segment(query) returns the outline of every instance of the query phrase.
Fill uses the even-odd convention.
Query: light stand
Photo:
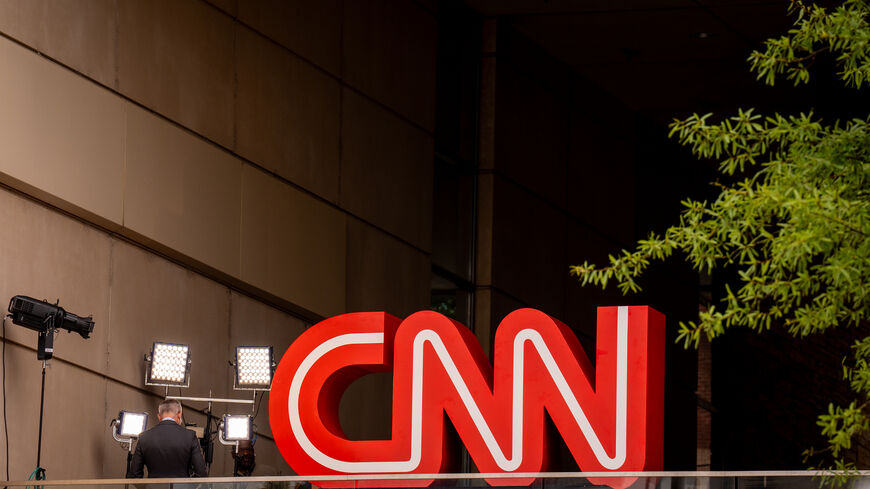
[[[206,412],[206,423],[203,434],[203,439],[205,442],[204,452],[205,460],[209,467],[213,461],[213,443],[211,437],[212,404],[212,401],[208,401]],[[209,396],[213,395],[211,389],[209,392]]]
[[[45,377],[47,362],[53,355],[53,344],[55,332],[61,329],[65,329],[69,332],[75,332],[87,339],[95,326],[92,317],[83,317],[67,312],[59,306],[59,300],[53,304],[26,296],[16,295],[11,298],[8,308],[13,323],[37,331],[38,335],[37,358],[42,361],[42,369],[38,442],[37,455],[37,466],[32,475],[38,480],[45,480],[45,469],[41,467],[41,452],[44,411]]]
[[[38,334],[37,358],[42,361],[41,384],[38,437],[37,458],[36,467],[32,474],[35,480],[45,480],[45,469],[41,467],[41,452],[43,428],[44,410],[45,383],[46,369],[48,360],[52,358],[53,354],[53,342],[56,329],[56,323],[63,320],[62,311],[60,314],[54,313],[47,316],[43,319],[43,329]],[[10,313],[13,309],[10,305]]]
[[[213,458],[213,444],[211,440],[211,433],[210,428],[212,417],[212,403],[245,404],[252,404],[252,409],[256,400],[219,398],[205,397],[167,396],[166,399],[175,399],[181,401],[194,401],[207,402],[207,408],[205,412],[207,420],[202,440],[205,444],[203,448],[205,461],[210,465]],[[211,395],[211,391],[208,393]]]
[[[129,473],[130,466],[132,459],[133,453],[133,440],[128,438],[120,438],[115,430],[118,420],[113,420],[111,427],[113,428],[113,438],[124,446],[126,443],[126,449],[127,453],[126,460],[125,474]]]
[[[254,458],[253,443],[254,438],[253,411],[251,415],[237,415],[225,414],[220,422],[218,430],[218,438],[221,444],[232,447],[233,463],[233,477],[240,476],[239,472],[240,442],[247,441],[246,452],[250,450],[250,456]],[[249,475],[255,464],[252,459],[252,464],[248,467],[248,474],[243,475]]]
[[[244,440],[250,443],[249,447],[252,458],[254,456],[253,449],[254,430],[253,419],[256,414],[256,397],[257,391],[266,391],[270,390],[275,367],[273,347],[269,346],[236,346],[234,360],[228,363],[235,370],[233,386],[234,390],[247,390],[252,391],[252,408],[251,415],[236,415],[224,414],[218,432],[219,441],[223,444],[232,447],[234,460],[233,475],[238,477],[239,471],[240,442]],[[238,428],[240,419],[246,427],[244,434],[235,433],[231,434],[231,424]],[[251,469],[256,465],[252,462]]]
[[[38,333],[38,343],[37,358],[42,360],[40,407],[38,438],[37,459],[35,472],[35,480],[45,480],[45,469],[41,467],[41,453],[43,426],[45,385],[46,368],[48,360],[52,358],[53,354],[53,341],[57,322],[62,319],[62,315],[54,314],[44,318],[45,328]]]
[[[35,471],[35,480],[45,480],[45,469],[41,467],[41,452],[43,428],[44,408],[45,379],[47,360],[43,359],[42,362],[41,387],[40,404],[39,429],[38,434],[37,464]],[[54,332],[48,332],[49,338]],[[42,333],[40,336],[40,340],[42,340]]]
[[[129,474],[129,470],[133,455],[133,441],[138,438],[147,427],[148,413],[133,412],[121,410],[117,418],[111,421],[110,426],[113,438],[120,443],[122,447],[126,446],[127,458],[125,474]]]

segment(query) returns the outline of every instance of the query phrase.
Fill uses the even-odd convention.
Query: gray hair
[[[161,418],[165,415],[169,415],[173,416],[181,412],[182,408],[180,401],[176,399],[165,399],[159,404],[158,409],[158,414]]]

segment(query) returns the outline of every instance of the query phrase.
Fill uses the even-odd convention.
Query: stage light
[[[253,432],[253,417],[249,415],[236,415],[224,414],[221,426],[221,441],[236,442],[243,440],[250,440]]]
[[[154,342],[150,354],[146,359],[150,364],[146,374],[146,385],[189,387],[189,370],[190,362],[188,345]]]
[[[127,457],[125,473],[128,473],[132,457],[133,445],[133,441],[138,438],[147,426],[148,414],[144,412],[133,412],[121,410],[116,418],[111,421],[110,426],[112,433],[112,437],[122,445],[127,451]]]
[[[147,425],[148,414],[144,413],[124,411],[119,412],[119,427],[118,432],[119,436],[137,438],[146,429]]]
[[[274,367],[273,354],[273,349],[269,346],[241,346],[235,348],[235,359],[234,366],[236,371],[234,386],[235,390],[269,390],[271,384]]]
[[[53,304],[21,295],[17,295],[11,298],[8,308],[13,323],[33,330],[38,332],[37,359],[42,360],[48,360],[52,358],[54,333],[57,329],[64,329],[68,331],[77,333],[83,338],[87,339],[94,328],[94,322],[92,317],[83,317],[67,312],[57,303]]]
[[[80,334],[83,338],[87,339],[94,328],[94,323],[92,317],[83,317],[67,312],[56,304],[52,304],[25,296],[17,295],[10,300],[8,310],[12,315],[13,323],[41,332],[45,331],[47,327],[60,328]]]

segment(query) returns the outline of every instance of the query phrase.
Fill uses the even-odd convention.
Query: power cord
[[[260,394],[259,399],[258,399],[255,411],[253,418],[256,419],[264,396],[265,395],[265,391],[261,391]]]

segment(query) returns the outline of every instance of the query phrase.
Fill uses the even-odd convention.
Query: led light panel
[[[226,414],[223,418],[223,440],[230,441],[248,440],[251,439],[253,418],[249,415],[232,415]]]
[[[256,347],[244,346],[242,347],[236,347],[236,356],[235,360],[236,374],[236,380],[235,387],[238,389],[269,389],[272,379],[273,352],[272,347]]]
[[[184,386],[188,385],[188,374],[189,346],[185,345],[164,343],[155,342],[152,347],[151,358],[151,364],[146,381],[146,385],[175,385]]]
[[[119,418],[118,435],[122,437],[128,437],[137,438],[146,428],[148,415],[145,413],[122,411],[119,414]]]

